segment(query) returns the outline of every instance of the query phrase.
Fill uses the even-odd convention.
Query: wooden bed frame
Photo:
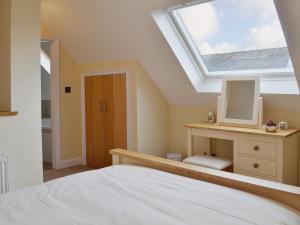
[[[250,177],[240,175],[206,168],[166,159],[121,149],[114,149],[109,152],[112,154],[113,161],[113,165],[124,164],[136,165],[151,168],[170,173],[203,181],[227,187],[247,192],[264,197],[277,201],[300,211],[300,188],[298,187],[273,182]]]

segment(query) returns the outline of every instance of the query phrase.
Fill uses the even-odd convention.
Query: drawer
[[[255,174],[247,172],[239,171],[236,173],[238,174],[250,177],[261,179],[270,181],[277,182],[276,177],[269,177]]]
[[[240,170],[247,172],[254,173],[260,175],[262,175],[276,177],[277,171],[276,165],[276,161],[269,160],[258,158],[247,156],[239,155],[238,158],[237,169]]]
[[[272,158],[276,159],[277,148],[277,144],[276,143],[264,142],[259,141],[243,140],[239,140],[238,148],[238,152],[243,154],[247,154],[255,156],[259,156]]]

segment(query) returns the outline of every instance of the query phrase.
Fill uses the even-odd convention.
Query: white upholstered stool
[[[197,155],[190,157],[182,161],[185,163],[186,163],[200,166],[213,169],[225,171],[232,172],[233,166],[233,161],[228,159],[219,158],[214,156],[210,156],[204,155],[205,156],[200,155]]]

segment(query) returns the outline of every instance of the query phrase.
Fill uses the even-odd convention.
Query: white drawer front
[[[267,180],[271,181],[276,182],[276,177],[271,178],[271,177],[264,176],[250,173],[248,172],[244,172],[238,171],[238,174],[246,176],[248,176],[260,179]]]
[[[262,159],[258,158],[239,155],[238,158],[238,170],[241,170],[247,172],[258,174],[275,177],[277,173],[276,172],[276,161]]]
[[[259,156],[272,158],[276,159],[277,145],[276,143],[264,142],[259,141],[243,140],[239,140],[238,151],[239,153],[252,155],[255,156]]]
[[[237,174],[243,175],[248,177],[252,177],[260,179],[272,181],[276,182],[276,177],[273,178],[264,176],[260,176],[256,174],[250,173],[249,172],[247,173],[239,171],[238,172]]]

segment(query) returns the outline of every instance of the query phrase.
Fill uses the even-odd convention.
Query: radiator
[[[1,194],[5,193],[9,191],[8,180],[8,160],[7,156],[3,155],[0,155],[0,194]]]

